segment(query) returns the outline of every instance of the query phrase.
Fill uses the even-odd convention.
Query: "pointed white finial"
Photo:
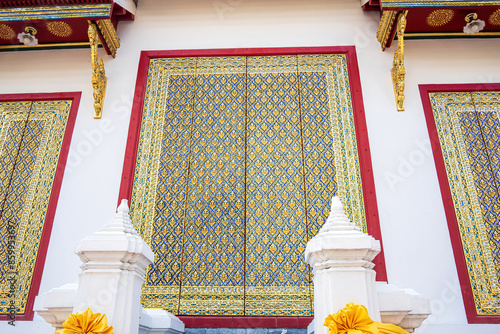
[[[138,235],[131,222],[131,219],[129,213],[128,199],[122,199],[120,205],[119,205],[113,218],[108,224],[104,225],[100,232],[118,231],[128,233],[135,235]]]
[[[129,214],[129,210],[128,201],[127,199],[122,199],[120,204],[117,209],[117,213],[125,214]]]
[[[360,231],[360,229],[356,226],[350,220],[346,215],[344,211],[342,203],[337,195],[332,198],[331,211],[324,225],[320,230],[320,233],[324,233],[334,231]]]
[[[333,198],[332,196],[331,207],[331,211],[335,211],[339,210],[343,211],[343,206],[341,202],[339,197],[338,196],[334,196]]]

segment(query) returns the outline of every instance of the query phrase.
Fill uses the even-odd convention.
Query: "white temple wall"
[[[407,40],[405,52],[406,77],[405,102],[406,111],[397,113],[390,74],[395,46],[383,52],[375,38],[379,12],[362,12],[357,0],[222,0],[216,1],[174,0],[140,0],[135,21],[120,23],[118,30],[121,46],[115,59],[99,51],[104,60],[108,83],[102,120],[93,120],[90,49],[10,52],[0,52],[0,94],[81,91],[82,95],[44,269],[40,293],[78,279],[80,261],[73,251],[76,243],[86,235],[96,231],[112,217],[117,203],[132,100],[141,50],[155,50],[356,45],[370,143],[385,257],[389,282],[399,287],[410,287],[432,300],[433,314],[417,333],[498,333],[500,325],[467,325],[458,279],[421,101],[417,84],[446,83],[485,83],[500,82],[500,45],[497,39]],[[16,328],[0,322],[0,333],[52,333],[50,326],[36,315],[33,322],[16,322]],[[227,7],[214,7],[221,4]]]

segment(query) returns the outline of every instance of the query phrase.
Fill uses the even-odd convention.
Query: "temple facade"
[[[154,319],[154,309],[166,310],[195,334],[206,328],[288,330],[293,334],[311,333],[318,320],[318,270],[323,254],[309,242],[317,235],[340,254],[343,237],[375,239],[361,260],[366,280],[377,279],[379,295],[367,288],[367,308],[376,320],[392,319],[382,297],[387,285],[427,299],[430,309],[421,325],[404,325],[418,333],[496,333],[500,331],[500,38],[500,2],[495,0],[473,1],[391,0],[192,0],[0,1],[0,333],[54,333],[36,297],[80,279],[80,287],[103,283],[85,275],[101,270],[91,252],[103,236],[131,242],[143,258],[126,270],[134,272],[141,288],[140,303]],[[354,291],[359,288],[358,282],[332,281]],[[354,261],[348,265],[324,264],[329,268],[355,268]],[[130,213],[123,203],[117,215],[114,211],[123,198],[129,201]],[[332,231],[340,231],[341,239],[323,237]],[[332,212],[344,209],[345,217]],[[118,225],[118,214],[127,224]]]

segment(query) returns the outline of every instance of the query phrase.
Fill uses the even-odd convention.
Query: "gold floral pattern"
[[[497,9],[496,11],[491,14],[488,20],[488,22],[492,25],[500,26],[500,9]]]
[[[427,24],[430,26],[435,27],[439,27],[444,25],[450,22],[454,16],[454,11],[450,9],[438,9],[440,10],[435,10],[429,14],[426,20]]]
[[[14,39],[16,36],[15,31],[9,26],[4,24],[0,24],[0,39],[9,40]]]
[[[71,26],[65,22],[61,21],[53,21],[55,22],[51,22],[47,23],[47,28],[50,33],[58,37],[67,37],[71,36],[73,32]]]

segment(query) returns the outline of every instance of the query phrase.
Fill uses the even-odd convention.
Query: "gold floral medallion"
[[[4,24],[0,24],[0,39],[9,40],[10,40],[16,37],[15,31],[9,26]]]
[[[47,28],[49,32],[58,37],[68,37],[73,34],[71,33],[73,32],[71,27],[70,26],[70,25],[65,22],[61,21],[53,21],[55,22],[51,22],[47,23]]]
[[[450,22],[452,19],[454,15],[454,11],[450,9],[438,9],[440,10],[435,10],[430,13],[427,17],[426,21],[429,26],[435,27],[439,27],[444,25]]]
[[[500,24],[500,9],[498,9],[490,15],[488,21],[491,25],[494,25],[499,26]]]

